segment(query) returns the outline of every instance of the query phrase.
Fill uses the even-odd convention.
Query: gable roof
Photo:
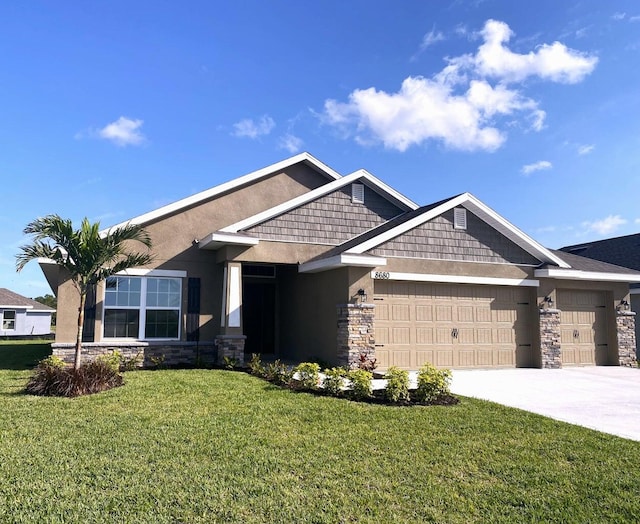
[[[563,247],[559,249],[564,252],[585,257],[636,270],[640,270],[640,234],[629,235]]]
[[[551,266],[547,264],[535,270],[535,276],[540,277],[558,278],[569,280],[599,280],[625,282],[640,282],[640,271],[636,271],[628,268],[573,254],[558,250],[551,250],[569,264],[570,268],[566,269]]]
[[[304,163],[331,180],[342,179],[341,175],[311,155],[307,151],[252,172],[219,185],[138,216],[105,229],[104,232],[121,227],[127,224],[138,225],[144,225],[150,222],[205,201],[221,194],[253,182],[299,163]]]
[[[224,233],[235,233],[249,228],[301,206],[342,188],[353,182],[362,181],[374,191],[398,205],[406,210],[412,210],[418,208],[417,204],[395,190],[364,169],[361,169],[332,182],[326,184],[288,201],[231,225],[222,228],[219,232]]]
[[[569,264],[550,250],[541,245],[469,193],[463,193],[453,197],[409,211],[340,245],[318,258],[300,266],[300,272],[325,270],[321,260],[327,260],[327,269],[337,266],[333,265],[340,254],[350,256],[356,255],[367,256],[366,252],[408,231],[417,227],[449,210],[459,206],[466,208],[520,247],[542,262],[563,268],[570,268]],[[382,260],[378,257],[371,257],[373,263],[373,259]]]
[[[0,288],[0,308],[4,308],[27,309],[36,312],[36,311],[47,312],[52,312],[56,311],[55,309],[31,299],[18,294],[5,288]]]
[[[468,192],[453,197],[419,209],[419,213],[402,215],[397,224],[374,236],[349,248],[345,252],[351,254],[359,254],[370,250],[389,240],[417,227],[451,209],[461,206],[466,208],[540,261],[550,263],[562,267],[570,267],[567,263],[527,235]]]

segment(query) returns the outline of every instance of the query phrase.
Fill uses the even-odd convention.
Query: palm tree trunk
[[[84,311],[86,300],[86,291],[80,293],[80,304],[78,312],[78,325],[76,343],[75,350],[74,367],[76,370],[80,368],[81,362],[82,335],[84,322]]]

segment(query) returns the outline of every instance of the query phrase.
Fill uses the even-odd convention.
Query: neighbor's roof
[[[5,288],[0,288],[0,307],[5,308],[28,309],[32,311],[45,311],[54,312],[55,309],[36,301],[13,292]]]
[[[633,234],[624,236],[568,246],[559,249],[564,252],[573,254],[629,268],[636,270],[640,270],[640,234]]]
[[[581,271],[605,273],[612,273],[636,276],[640,276],[640,271],[635,270],[583,256],[565,252],[560,250],[550,250],[554,253],[568,263],[571,267],[573,269]]]

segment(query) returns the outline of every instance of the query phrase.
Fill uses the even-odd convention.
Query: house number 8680
[[[375,272],[374,275],[374,279],[389,279],[390,277],[390,273],[388,272]]]

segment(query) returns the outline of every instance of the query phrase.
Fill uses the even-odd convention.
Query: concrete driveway
[[[634,440],[640,441],[640,368],[600,367],[576,367],[553,370],[539,369],[467,370],[454,370],[451,391],[456,394],[483,399],[532,412],[563,421]]]

